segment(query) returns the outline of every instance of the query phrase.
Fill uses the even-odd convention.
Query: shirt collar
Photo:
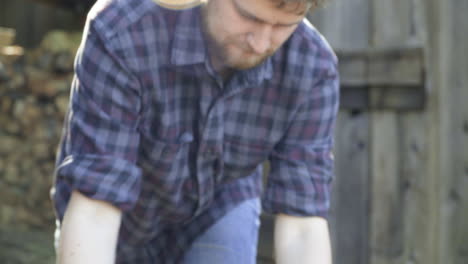
[[[172,65],[181,66],[202,63],[204,63],[207,58],[205,47],[204,39],[202,31],[200,17],[201,7],[196,7],[196,8],[180,11],[174,33],[174,38],[172,43],[171,58]]]
[[[201,6],[199,6],[194,8],[182,11],[178,17],[175,28],[171,52],[171,63],[176,66],[192,65],[201,63],[204,64],[209,59],[202,30],[201,17]],[[253,68],[237,72],[242,75],[244,80],[251,84],[258,83],[266,79],[271,79],[273,72],[272,59],[270,57],[261,64]]]

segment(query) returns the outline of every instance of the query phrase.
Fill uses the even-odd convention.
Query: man
[[[330,245],[326,218],[329,207],[329,188],[332,175],[332,135],[338,107],[338,78],[336,57],[324,39],[304,18],[307,12],[316,8],[317,0],[211,0],[192,8],[177,11],[164,8],[150,0],[104,0],[98,2],[89,13],[81,46],[77,54],[70,106],[59,151],[53,197],[59,223],[58,262],[63,263],[247,263],[255,263],[261,197],[264,212],[276,215],[275,232],[275,256],[277,263],[331,263]],[[265,188],[262,182],[262,162],[270,160],[270,172]]]

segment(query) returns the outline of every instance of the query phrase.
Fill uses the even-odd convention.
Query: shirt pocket
[[[222,181],[228,181],[243,177],[249,176],[255,172],[259,165],[266,161],[270,152],[272,148],[267,144],[251,144],[235,141],[225,140],[223,144],[224,151],[223,152],[223,169],[224,169]]]
[[[140,165],[143,172],[143,179],[142,190],[139,203],[140,208],[147,214],[145,218],[160,218],[172,222],[181,222],[189,219],[194,212],[196,208],[196,185],[191,176],[190,170],[189,157],[191,151],[193,139],[185,140],[178,142],[170,142],[154,138],[144,137],[140,143],[141,153]]]

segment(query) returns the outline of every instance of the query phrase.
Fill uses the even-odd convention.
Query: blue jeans
[[[260,223],[259,216],[261,211],[260,200],[255,198],[243,202],[219,220],[199,237],[195,241],[192,246],[186,254],[183,263],[186,264],[255,264],[256,260],[258,233]]]

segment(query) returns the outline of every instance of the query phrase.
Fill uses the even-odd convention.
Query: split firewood
[[[12,46],[14,38],[7,29],[8,34],[3,34],[0,51],[0,175],[2,179],[0,183],[0,191],[4,192],[6,197],[1,201],[5,204],[0,207],[0,222],[4,224],[13,224],[17,226],[34,227],[50,227],[54,217],[52,205],[49,196],[54,171],[55,155],[59,142],[63,123],[69,102],[69,93],[73,75],[73,61],[81,39],[81,33],[72,33],[56,31],[48,33],[37,49],[31,50],[25,50],[17,46]]]
[[[3,47],[8,46],[12,44],[14,40],[16,35],[16,31],[15,30],[10,28],[0,27],[0,47]]]

